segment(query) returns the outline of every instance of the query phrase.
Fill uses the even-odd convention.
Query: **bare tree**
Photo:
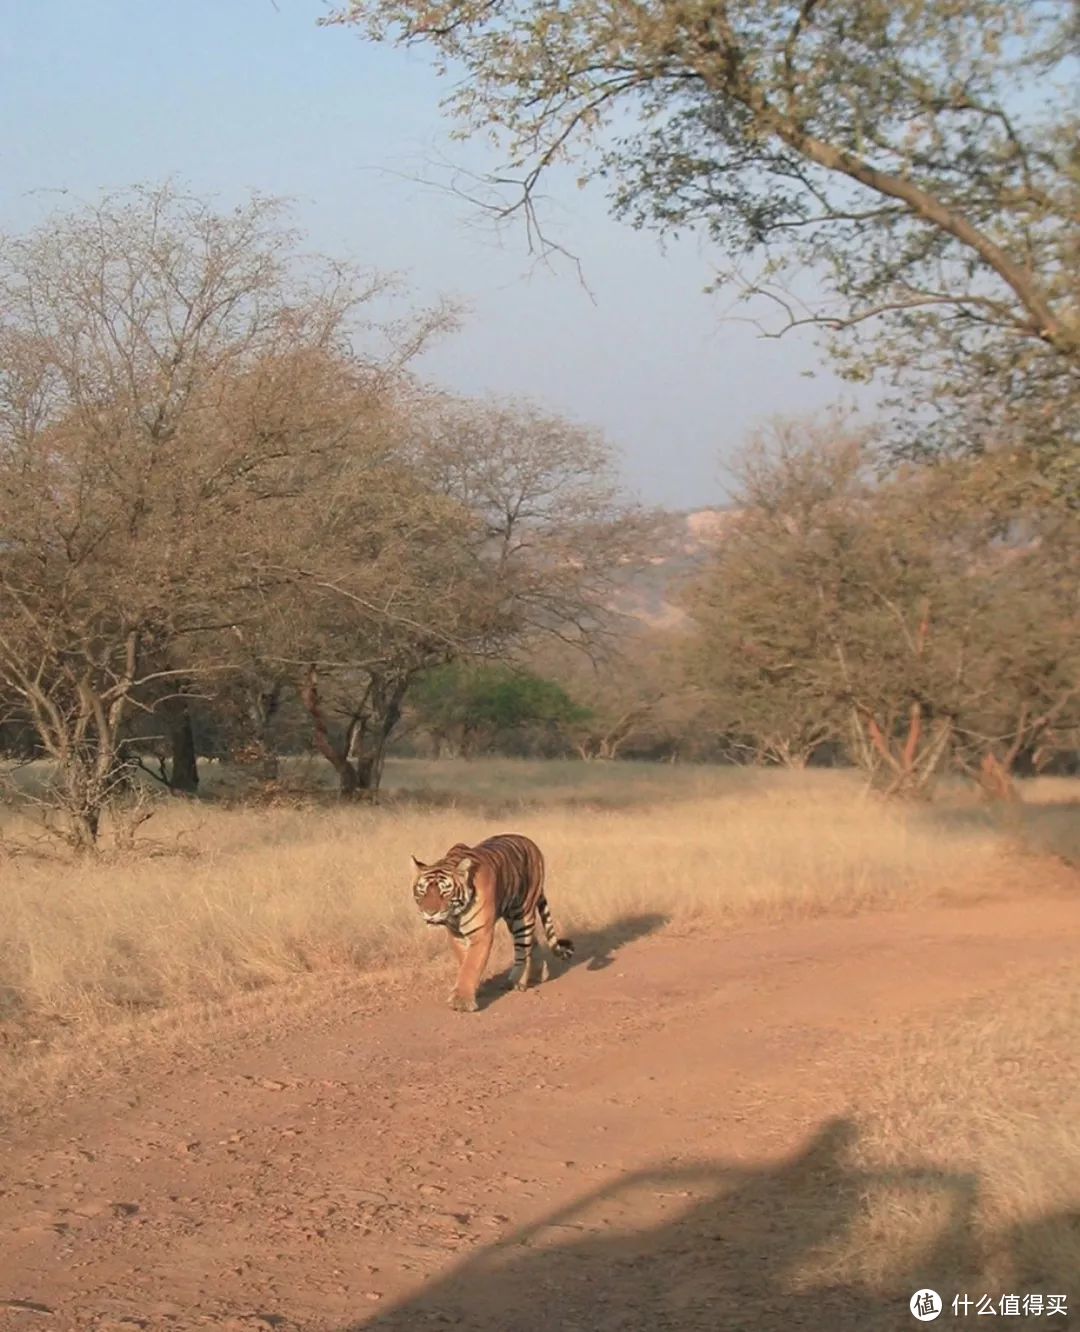
[[[546,634],[586,647],[604,635],[615,621],[611,611],[618,575],[643,558],[652,529],[652,514],[623,500],[610,447],[599,434],[519,401],[463,401],[444,394],[427,394],[417,401],[412,453],[419,473],[435,490],[462,505],[477,520],[473,536],[473,557],[500,593],[501,606],[518,633]]]
[[[336,769],[343,794],[375,791],[379,785],[386,748],[414,679],[434,666],[465,657],[508,657],[527,636],[541,634],[587,647],[603,635],[610,619],[608,607],[614,571],[638,549],[644,518],[620,503],[607,447],[595,435],[525,406],[471,403],[416,387],[397,396],[389,465],[362,480],[342,476],[313,539],[322,571],[310,584],[325,596],[310,603],[321,624],[311,637],[327,653],[305,672],[301,696],[313,720],[317,748]]]
[[[424,670],[460,656],[494,650],[502,640],[498,599],[491,583],[473,559],[470,535],[475,519],[457,505],[420,487],[407,467],[397,463],[380,474],[341,487],[335,500],[321,508],[322,524],[301,581],[307,593],[311,659],[301,675],[300,697],[312,720],[316,747],[336,770],[342,796],[373,795],[379,790],[388,742],[401,719],[405,695],[412,681]]]
[[[377,280],[363,287],[340,269],[295,261],[296,238],[281,225],[279,206],[259,198],[225,216],[166,187],[114,197],[0,245],[0,519],[6,536],[0,556],[0,685],[17,696],[57,768],[60,798],[80,847],[95,843],[103,810],[126,778],[132,712],[168,705],[181,712],[195,672],[208,677],[230,665],[216,645],[264,587],[303,498],[299,485],[351,444],[382,385],[383,367],[360,367],[350,355],[348,329],[353,307],[382,288]]]

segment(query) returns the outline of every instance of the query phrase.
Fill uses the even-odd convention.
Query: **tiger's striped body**
[[[514,939],[514,962],[507,980],[509,988],[526,989],[534,978],[533,956],[537,915],[554,956],[568,959],[574,951],[572,941],[559,937],[544,892],[544,859],[537,845],[519,834],[501,834],[471,847],[457,843],[436,864],[426,865],[412,857],[415,872],[413,897],[427,924],[445,928],[460,965],[457,983],[450,997],[450,1007],[463,1011],[476,1011],[476,991],[491,952],[496,922],[504,919]]]

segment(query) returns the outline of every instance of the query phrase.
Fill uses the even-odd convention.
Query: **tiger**
[[[414,900],[427,925],[445,927],[459,966],[457,981],[448,1001],[454,1011],[477,1012],[476,992],[492,949],[496,920],[504,919],[514,940],[514,961],[506,980],[508,989],[526,990],[534,978],[533,958],[535,919],[538,914],[550,949],[559,960],[573,957],[574,942],[559,935],[544,892],[545,867],[542,852],[534,842],[520,834],[499,834],[471,847],[458,842],[438,861],[429,865],[412,856]]]

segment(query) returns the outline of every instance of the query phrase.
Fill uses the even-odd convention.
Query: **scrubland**
[[[1039,885],[1049,851],[1072,855],[1069,838],[1080,838],[1080,784],[1049,780],[1030,784],[1023,808],[996,815],[959,791],[926,808],[889,804],[867,795],[851,774],[568,762],[400,760],[391,764],[381,805],[347,805],[288,796],[261,806],[243,802],[221,769],[208,768],[202,800],[162,800],[131,848],[78,859],[40,837],[26,841],[29,824],[8,811],[0,857],[0,1017],[10,1045],[76,1025],[85,1033],[108,1023],[271,986],[307,973],[425,965],[439,943],[419,927],[408,893],[410,853],[432,861],[454,842],[511,830],[532,835],[547,855],[550,901],[566,930],[600,928],[639,911],[661,913],[674,929],[746,919],[917,905],[929,899],[968,898]]]
[[[410,852],[430,861],[454,843],[513,829],[534,837],[548,856],[550,902],[567,933],[599,937],[637,919],[661,920],[678,947],[698,948],[725,931],[776,923],[789,933],[810,916],[927,912],[944,903],[978,910],[989,899],[1025,897],[1032,905],[1075,891],[1080,784],[1054,779],[1025,784],[1023,804],[998,811],[956,786],[927,806],[890,803],[866,794],[853,774],[616,764],[398,760],[391,765],[380,805],[342,805],[328,792],[310,794],[317,772],[288,767],[278,796],[255,802],[226,770],[208,766],[199,800],[162,799],[130,847],[105,844],[99,856],[78,858],[33,834],[29,820],[6,811],[0,857],[0,1110],[12,1113],[78,1090],[110,1064],[137,1078],[138,1061],[191,1043],[213,1053],[218,1033],[278,1033],[374,984],[403,1006],[437,1001],[430,981],[450,965],[440,940],[420,926],[409,897]],[[997,986],[990,1004],[983,998],[861,1030],[857,1065],[836,1070],[850,1092],[849,1144],[839,1176],[820,1179],[802,1201],[826,1212],[848,1191],[843,1231],[804,1252],[791,1289],[860,1291],[876,1299],[903,1273],[949,1279],[956,1290],[1069,1292],[1065,1274],[1080,1270],[1080,1095],[1074,1064],[1080,1024],[1080,968],[1064,953],[1044,974]],[[806,972],[818,984],[843,981],[835,966]],[[611,984],[631,992],[629,952]],[[492,967],[510,959],[503,938]],[[795,1086],[789,1111],[802,1113]]]

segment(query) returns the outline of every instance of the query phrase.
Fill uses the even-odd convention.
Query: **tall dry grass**
[[[1080,1024],[1080,969],[1065,961],[1039,982],[1026,981],[995,992],[992,1009],[982,1001],[969,1003],[947,1020],[905,1029],[875,1065],[876,1092],[862,1098],[852,1116],[859,1129],[849,1168],[874,1184],[864,1187],[854,1205],[855,1224],[831,1250],[817,1253],[807,1262],[807,1283],[851,1285],[873,1291],[901,1284],[975,1296],[1053,1292],[1066,1295],[1075,1314],[1080,1263],[1080,1080],[1076,1075],[1076,1039]]]
[[[0,855],[0,1034],[38,1039],[59,1026],[89,1028],[139,1013],[229,997],[309,972],[424,965],[441,943],[419,925],[408,894],[410,852],[430,861],[457,840],[476,841],[497,831],[516,830],[534,837],[547,855],[552,906],[569,932],[603,929],[633,916],[659,914],[674,925],[913,903],[933,896],[993,891],[1013,875],[1000,832],[981,819],[908,809],[866,798],[850,775],[831,772],[788,774],[628,765],[496,763],[399,764],[390,784],[413,794],[383,807],[293,806],[260,809],[166,800],[146,830],[152,837],[138,853],[81,861],[60,856]]]

